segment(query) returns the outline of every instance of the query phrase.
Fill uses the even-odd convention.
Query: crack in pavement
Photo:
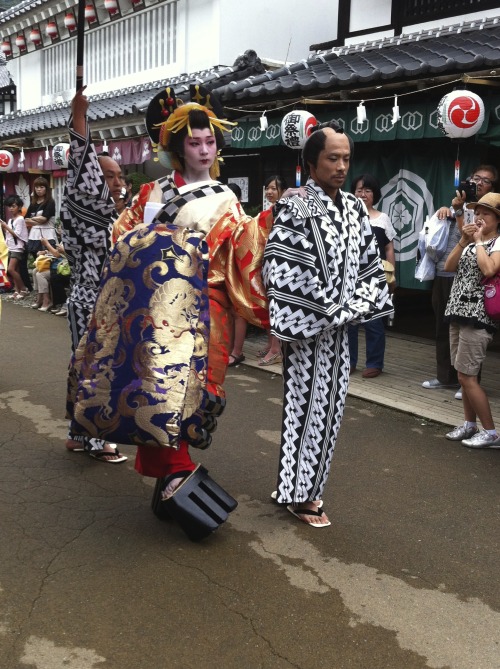
[[[346,608],[351,614],[351,626],[366,624],[394,632],[401,648],[415,653],[425,658],[429,667],[436,669],[447,667],[451,669],[495,669],[500,667],[500,614],[476,598],[463,599],[458,594],[443,592],[441,588],[416,588],[402,579],[382,573],[372,567],[356,563],[349,564],[335,558],[322,555],[314,545],[300,536],[308,528],[284,523],[277,516],[279,508],[271,515],[268,505],[241,495],[238,507],[228,522],[235,530],[256,536],[248,545],[261,557],[271,560],[286,576],[292,586],[313,594],[320,594],[330,591],[338,592]]]

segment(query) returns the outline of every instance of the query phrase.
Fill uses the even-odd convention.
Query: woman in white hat
[[[458,441],[470,448],[500,449],[500,437],[495,428],[487,395],[478,382],[478,374],[486,355],[486,350],[498,326],[486,313],[484,303],[484,287],[481,282],[484,277],[494,277],[500,270],[500,193],[488,193],[475,202],[468,204],[467,208],[474,210],[474,222],[463,226],[461,239],[449,255],[445,265],[445,271],[456,272],[450,296],[445,313],[445,318],[450,324],[450,338],[451,360],[458,373],[458,379],[461,383],[465,422],[445,435],[447,439]],[[477,417],[481,421],[482,430],[477,427]]]

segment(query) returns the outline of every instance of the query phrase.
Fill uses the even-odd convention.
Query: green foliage
[[[262,207],[258,205],[248,206],[244,204],[243,207],[246,214],[252,217],[256,217],[262,210]]]
[[[151,178],[144,174],[139,172],[133,172],[126,175],[132,182],[132,195],[136,195],[139,191],[141,184],[147,183],[151,181]]]

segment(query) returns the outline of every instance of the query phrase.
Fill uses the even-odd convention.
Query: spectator
[[[351,185],[351,192],[365,203],[368,213],[371,227],[377,241],[381,259],[386,260],[395,268],[395,257],[393,240],[396,236],[396,232],[388,216],[374,207],[380,200],[381,192],[379,183],[372,175],[364,174],[355,178]],[[384,365],[385,343],[385,329],[383,319],[379,318],[367,321],[364,326],[366,341],[366,365],[361,375],[365,378],[375,378],[382,372]],[[359,324],[349,325],[350,374],[355,372],[358,358],[358,344]],[[391,284],[391,291],[396,287]]]
[[[37,177],[34,182],[34,190],[31,201],[26,213],[26,224],[29,230],[28,253],[34,256],[43,249],[41,239],[48,239],[53,246],[57,243],[57,237],[55,229],[55,202],[52,197],[49,182],[43,177]]]
[[[5,235],[5,240],[9,250],[8,269],[8,273],[11,278],[15,288],[12,298],[17,301],[23,299],[28,296],[30,291],[25,284],[20,273],[21,263],[25,262],[26,254],[26,246],[28,238],[28,232],[24,218],[21,214],[23,203],[20,197],[12,195],[8,197],[5,203],[10,215],[8,222],[0,221],[3,230]]]
[[[478,382],[478,374],[486,354],[486,349],[498,327],[486,313],[484,305],[484,288],[481,282],[483,277],[494,277],[500,270],[500,194],[488,193],[475,202],[467,204],[467,209],[474,211],[474,221],[463,225],[460,239],[449,255],[444,268],[449,272],[456,272],[444,317],[450,328],[450,338],[451,360],[457,372],[463,395],[464,423],[445,435],[448,440],[461,441],[465,447],[500,449],[500,438],[495,428],[487,395]],[[477,417],[481,421],[482,431],[477,428]]]
[[[31,305],[33,309],[37,309],[44,312],[49,311],[59,312],[66,301],[66,294],[62,284],[63,283],[67,286],[69,283],[69,277],[60,277],[65,281],[61,282],[53,279],[59,276],[54,270],[61,259],[65,258],[64,250],[62,244],[56,244],[54,247],[47,238],[42,238],[42,243],[44,250],[39,252],[37,258],[47,257],[50,261],[45,269],[38,269],[36,260],[33,275],[33,280],[34,286],[37,291],[37,300]],[[54,305],[55,309],[51,310]]]
[[[273,207],[282,196],[284,192],[287,188],[285,180],[279,175],[274,175],[267,178],[264,185],[265,193],[265,197],[271,206],[260,214],[259,219],[259,223],[262,233],[263,239],[267,240],[273,221],[273,215],[272,211]],[[237,316],[235,320],[233,348],[229,360],[229,367],[234,366],[245,360],[243,349],[247,328],[247,324],[245,320]],[[268,331],[267,333],[268,341],[266,347],[257,353],[260,359],[259,366],[265,366],[278,363],[281,359],[281,348],[279,340]]]
[[[449,219],[449,232],[447,249],[442,259],[437,263],[436,274],[432,288],[432,304],[435,317],[436,331],[436,378],[424,381],[421,385],[427,389],[450,388],[459,387],[457,373],[451,362],[449,331],[449,325],[444,318],[445,309],[449,299],[454,278],[454,273],[446,270],[445,265],[449,255],[460,239],[464,222],[470,223],[474,220],[471,212],[466,210],[464,220],[464,207],[466,200],[466,192],[456,191],[451,208],[441,207],[437,213],[439,219]],[[497,169],[491,165],[479,165],[472,173],[470,180],[476,184],[477,192],[477,200],[489,192],[496,190],[498,175]],[[455,396],[458,399],[462,399],[462,392],[460,387]]]
[[[354,321],[365,321],[391,314],[393,310],[386,279],[365,208],[357,198],[341,190],[347,175],[354,143],[334,121],[316,127],[306,141],[302,153],[304,167],[309,170],[305,199],[297,197],[282,200],[276,207],[277,213],[264,254],[263,277],[269,300],[271,332],[280,339],[283,349],[283,367],[284,385],[283,418],[276,493],[270,496],[283,505],[297,518],[313,527],[325,527],[331,524],[321,505],[343,413],[349,378],[348,324]]]

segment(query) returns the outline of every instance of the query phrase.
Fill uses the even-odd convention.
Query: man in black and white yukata
[[[98,156],[91,137],[87,116],[89,103],[81,88],[72,100],[72,114],[69,121],[70,147],[67,180],[60,215],[62,223],[62,241],[71,269],[70,295],[68,299],[68,316],[73,353],[84,334],[96,299],[102,269],[111,245],[111,231],[113,222],[117,217],[114,204],[120,200],[124,183],[121,169],[117,162],[108,156]],[[67,450],[88,452],[90,456],[104,462],[117,463],[125,461],[127,457],[119,453],[116,445],[101,440],[73,435],[70,430],[66,443]]]
[[[393,314],[392,303],[375,239],[364,204],[353,195],[342,190],[352,156],[353,142],[336,123],[330,122],[317,127],[307,139],[302,152],[303,165],[311,175],[305,187],[306,195],[282,199],[276,206],[276,216],[265,251],[263,274],[269,300],[271,332],[282,342],[284,389],[283,415],[277,489],[271,496],[300,520],[314,527],[326,527],[331,524],[323,508],[322,495],[328,476],[345,405],[350,369],[347,325]]]

